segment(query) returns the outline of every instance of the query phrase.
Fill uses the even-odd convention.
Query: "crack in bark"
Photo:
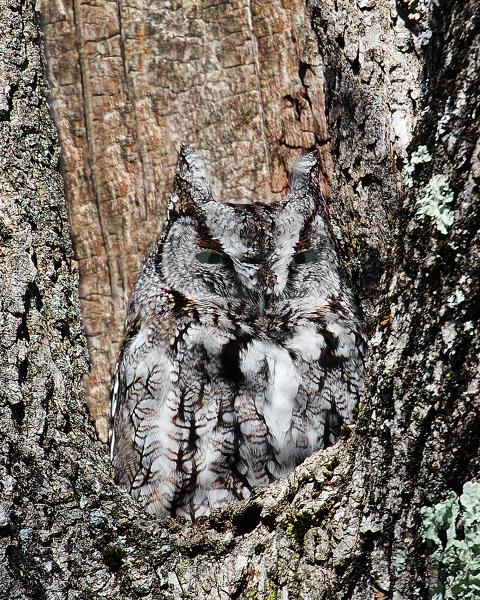
[[[92,121],[92,109],[90,104],[88,78],[88,69],[84,51],[80,12],[81,8],[80,0],[72,0],[72,7],[75,29],[75,33],[80,71],[81,84],[83,103],[84,127],[87,141],[88,153],[87,161],[94,200],[98,216],[103,244],[106,254],[109,280],[110,296],[114,298],[113,274],[114,270],[112,263],[111,248],[109,242],[109,237],[107,232],[100,200],[100,187],[96,173],[96,168],[94,162],[97,155],[94,140],[94,127]]]
[[[251,39],[255,73],[256,86],[259,102],[258,106],[259,110],[261,133],[263,142],[265,157],[270,178],[272,174],[270,154],[265,122],[265,108],[264,104],[260,73],[261,73],[259,54],[258,41],[255,31],[252,7],[252,2],[255,0],[247,0],[247,21]]]
[[[148,174],[146,166],[148,159],[148,155],[145,151],[145,144],[143,132],[141,132],[139,119],[137,114],[135,85],[133,80],[130,82],[127,60],[127,55],[125,49],[125,32],[123,24],[123,20],[121,4],[122,0],[115,0],[117,7],[117,16],[119,25],[121,57],[125,82],[125,86],[127,97],[132,109],[137,139],[138,150],[137,154],[140,162],[142,175],[141,180],[141,186],[143,194],[145,215],[144,214],[145,221],[148,217],[148,205],[147,182],[153,182],[154,180],[151,170]],[[155,189],[155,185],[151,185],[151,190],[154,204],[156,204]]]

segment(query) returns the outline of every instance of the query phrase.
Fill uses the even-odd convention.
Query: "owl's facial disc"
[[[183,148],[179,162],[174,192],[171,197],[171,218],[164,245],[162,269],[168,284],[194,302],[228,306],[230,310],[266,315],[282,302],[313,307],[338,291],[341,279],[336,269],[336,253],[324,209],[324,201],[318,188],[317,177],[317,158],[314,152],[299,159],[293,170],[289,194],[283,201],[270,205],[237,205],[217,203],[212,197],[203,163],[188,149]]]
[[[198,208],[198,215],[179,216],[171,223],[164,245],[162,267],[163,273],[169,285],[190,300],[205,305],[228,306],[230,310],[266,317],[281,302],[297,300],[305,305],[309,296],[327,297],[327,290],[335,290],[337,282],[332,280],[334,273],[325,267],[331,244],[328,230],[321,215],[308,213],[309,219],[296,207],[289,206],[288,202],[272,206],[254,205],[243,207],[219,204],[209,200]]]

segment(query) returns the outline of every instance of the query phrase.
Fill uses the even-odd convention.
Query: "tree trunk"
[[[191,3],[103,2],[41,2],[52,85],[51,102],[62,143],[69,214],[82,280],[80,289],[94,369],[88,387],[98,430],[104,432],[107,381],[120,337],[124,300],[142,255],[159,226],[178,141],[190,141],[211,164],[224,198],[249,200],[260,195],[272,198],[286,186],[286,162],[303,148],[317,145],[323,149],[323,189],[332,187],[331,216],[372,332],[367,392],[356,423],[335,446],[308,459],[291,476],[255,493],[254,497],[193,526],[175,520],[156,521],[113,485],[105,446],[96,440],[84,403],[81,380],[86,367],[86,348],[81,331],[76,272],[69,239],[56,136],[49,113],[39,31],[33,0],[0,0],[1,289],[1,337],[0,598],[251,598],[428,599],[429,589],[444,576],[421,537],[421,506],[434,504],[478,474],[479,466],[479,206],[476,200],[480,170],[478,131],[474,128],[479,97],[479,19],[474,0],[437,3],[318,0],[312,4],[251,1],[198,7]],[[409,144],[417,159],[410,162],[408,186],[401,171]],[[420,206],[433,216],[417,215]]]

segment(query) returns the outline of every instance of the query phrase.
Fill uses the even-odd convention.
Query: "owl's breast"
[[[300,374],[288,350],[268,340],[253,340],[245,349],[241,355],[240,370],[243,376],[243,384],[251,393],[256,408],[263,417],[271,436],[281,444],[290,431],[294,405],[299,391],[300,381]]]
[[[201,344],[205,352],[206,361],[203,366],[211,380],[220,378],[234,399],[234,411],[246,439],[256,438],[260,444],[260,437],[267,438],[278,450],[291,443],[292,421],[301,384],[301,373],[299,367],[299,357],[286,346],[264,335],[257,336],[248,330],[227,331],[211,327],[194,327],[189,330],[189,346]]]
[[[190,360],[183,359],[184,386],[189,389],[202,379],[200,402],[195,411],[198,428],[202,420],[201,413],[205,412],[206,427],[218,433],[220,426],[229,428],[235,467],[242,476],[246,476],[251,486],[266,484],[274,478],[285,475],[312,453],[322,447],[339,420],[334,407],[344,394],[336,375],[330,378],[329,373],[343,368],[350,334],[348,328],[329,323],[305,319],[290,329],[259,331],[230,322],[227,327],[220,327],[216,324],[198,324],[190,326],[185,337],[184,357],[190,356]],[[223,418],[209,418],[220,410]],[[203,432],[201,438],[207,440]]]

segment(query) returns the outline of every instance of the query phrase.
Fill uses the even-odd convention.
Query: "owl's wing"
[[[111,446],[111,455],[117,483],[123,488],[128,490],[137,499],[147,504],[154,487],[152,482],[156,477],[156,469],[162,470],[162,461],[166,460],[165,449],[161,444],[160,434],[165,434],[163,438],[168,439],[167,431],[163,431],[171,421],[171,415],[167,415],[168,409],[168,393],[171,370],[171,363],[158,335],[149,326],[145,326],[129,339],[123,348],[115,376],[112,395],[112,406],[113,428]]]
[[[322,394],[330,401],[334,410],[331,419],[331,426],[338,427],[342,424],[351,424],[353,419],[352,414],[363,393],[364,373],[364,365],[366,350],[366,338],[357,323],[350,321],[324,330],[326,345],[320,356],[320,362],[324,370],[325,376]]]
[[[111,401],[111,413],[113,423],[111,441],[111,459],[115,473],[115,480],[121,487],[130,491],[140,468],[139,457],[143,450],[142,438],[138,436],[139,430],[138,407],[144,401],[146,393],[145,383],[148,376],[145,361],[146,348],[142,348],[137,341],[138,334],[127,339],[122,350],[114,378]]]
[[[122,400],[122,396],[119,389],[120,383],[119,369],[120,365],[120,361],[116,363],[115,372],[112,383],[110,399],[110,426],[109,433],[110,455],[110,459],[112,462],[114,455],[115,443],[114,422],[117,412],[117,408],[119,404]]]

